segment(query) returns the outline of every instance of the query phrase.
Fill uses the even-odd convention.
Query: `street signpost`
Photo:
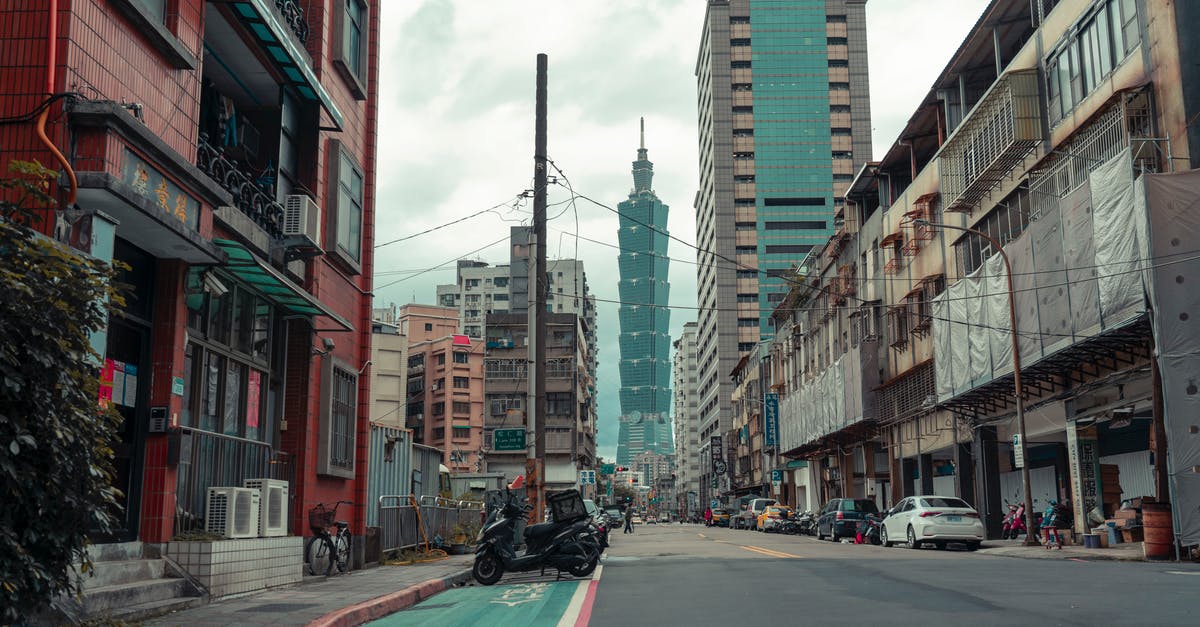
[[[498,451],[520,451],[526,449],[526,432],[524,427],[518,428],[496,429],[493,432],[493,450]]]
[[[596,485],[596,474],[594,470],[584,470],[580,471],[579,480],[580,485]]]
[[[1014,466],[1017,468],[1021,468],[1025,466],[1024,452],[1024,447],[1021,446],[1021,438],[1020,434],[1013,434],[1014,460]]]
[[[718,508],[720,505],[720,501],[717,499],[712,499],[710,502],[710,507],[713,508]]]
[[[611,475],[615,473],[616,463],[612,464],[602,464],[601,471],[601,475]]]

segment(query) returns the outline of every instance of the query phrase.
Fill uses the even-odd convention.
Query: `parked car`
[[[864,519],[867,514],[879,514],[878,508],[873,500],[865,499],[836,498],[829,501],[822,510],[817,520],[817,536],[819,540],[829,536],[835,542],[844,537],[853,537],[860,521]]]
[[[739,529],[758,529],[758,517],[768,506],[777,504],[776,499],[766,498],[754,498],[748,502],[746,508],[738,513],[733,523],[733,527]]]
[[[637,525],[637,524],[641,524],[643,523],[643,519],[642,518],[639,514],[635,513],[632,517],[631,519],[631,523]]]
[[[723,509],[712,509],[712,518],[711,525],[718,527],[729,527],[731,516],[727,510]]]
[[[646,518],[646,524],[657,524],[657,518],[653,515],[648,515]]]
[[[757,528],[763,532],[778,531],[781,525],[792,517],[792,510],[789,506],[776,505],[772,505],[765,508],[763,512],[758,516],[757,523]]]
[[[881,543],[886,547],[903,541],[909,548],[917,548],[926,543],[932,544],[939,548],[945,548],[947,543],[963,543],[969,551],[978,549],[985,535],[984,526],[977,511],[964,501],[955,497],[920,496],[905,498],[889,511],[883,520],[880,532]]]

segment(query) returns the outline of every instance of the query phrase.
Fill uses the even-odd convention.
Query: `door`
[[[825,535],[832,536],[834,514],[837,510],[840,500],[836,499],[830,501],[822,512],[818,522],[819,531],[821,535]]]
[[[895,506],[893,514],[884,518],[883,524],[889,538],[899,538],[903,537],[904,527],[900,522],[903,516],[903,511],[910,505],[910,499],[905,498]]]
[[[145,437],[145,426],[148,422],[148,408],[150,369],[148,355],[150,329],[128,318],[113,317],[109,324],[105,366],[106,377],[111,371],[113,395],[111,406],[123,417],[113,444],[114,486],[123,493],[118,496],[118,510],[113,512],[114,522],[112,530],[106,534],[92,534],[97,542],[118,542],[136,539],[140,510],[142,459]]]

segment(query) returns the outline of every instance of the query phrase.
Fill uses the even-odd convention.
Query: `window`
[[[759,327],[759,320],[756,318],[738,318],[737,323],[737,327]]]
[[[431,415],[436,416],[443,416],[445,413],[445,402],[441,401],[431,403]]]
[[[496,277],[494,280],[494,285],[497,287],[507,287],[509,282],[508,277]]]
[[[1060,120],[1093,91],[1140,43],[1140,33],[1134,0],[1108,0],[1096,4],[1058,44],[1046,61],[1047,92],[1051,123]]]
[[[443,440],[445,436],[445,427],[435,427],[432,431],[432,439],[437,440]]]
[[[826,221],[769,221],[765,223],[765,230],[821,230],[826,228]]]
[[[803,254],[807,253],[812,249],[812,245],[767,245],[765,248],[765,254]]]
[[[362,170],[357,166],[340,142],[332,140],[330,155],[337,155],[337,159],[331,159],[331,168],[336,168],[331,174],[331,178],[336,181],[336,186],[331,186],[331,202],[332,208],[328,226],[332,226],[332,246],[326,246],[336,251],[336,256],[357,273],[361,256],[364,178]]]
[[[354,478],[357,392],[357,373],[332,357],[325,356],[321,383],[321,437],[319,442],[318,473],[346,478]]]
[[[471,427],[463,425],[454,425],[452,428],[452,439],[459,440],[465,440],[470,439],[471,431]]]
[[[524,395],[510,394],[500,394],[496,395],[489,395],[490,413],[493,416],[504,416],[511,409],[520,410],[523,405]]]
[[[469,388],[470,382],[469,377],[457,377],[453,377],[453,387],[459,389],[464,389]]]
[[[427,331],[432,331],[433,329],[433,324],[431,323],[425,323],[424,326],[424,330]]]
[[[452,414],[470,414],[470,402],[466,401],[454,401],[452,404]]]
[[[435,355],[435,361],[436,365],[441,366],[445,366],[446,360],[445,353],[439,353]]]
[[[360,101],[366,99],[367,60],[368,52],[367,43],[368,24],[367,6],[364,0],[339,0],[343,5],[341,10],[335,10],[334,37],[334,52],[333,59],[338,70],[347,83],[353,96]]]
[[[569,392],[547,392],[546,399],[547,415],[556,416],[570,416],[574,414],[574,403],[573,394]]]
[[[469,354],[461,351],[453,352],[453,363],[465,364],[469,363]]]

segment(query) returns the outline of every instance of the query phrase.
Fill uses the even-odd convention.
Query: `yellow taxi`
[[[788,519],[793,515],[793,511],[790,507],[779,505],[771,505],[766,507],[757,519],[757,529],[767,532],[777,530],[778,526]]]
[[[711,526],[722,527],[729,527],[730,515],[728,511],[723,509],[713,509],[712,512]]]

